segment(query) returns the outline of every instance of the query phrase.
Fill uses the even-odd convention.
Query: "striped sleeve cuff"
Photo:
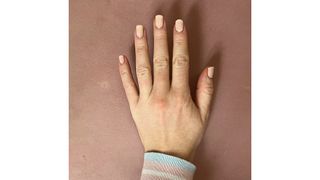
[[[142,172],[141,176],[141,180],[192,180],[193,178],[194,173],[196,169],[195,165],[187,161],[180,158],[160,153],[150,152],[144,154],[144,163]]]

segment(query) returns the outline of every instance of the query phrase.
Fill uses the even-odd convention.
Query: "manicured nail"
[[[213,78],[214,71],[214,67],[209,67],[207,73],[207,74],[209,78]]]
[[[142,38],[144,33],[143,30],[144,32],[143,26],[141,25],[137,25],[136,28],[136,34],[138,38]]]
[[[159,27],[159,29],[163,27],[163,16],[161,15],[156,15],[155,18],[155,24],[158,29]]]
[[[184,25],[182,20],[181,19],[177,19],[179,20],[176,20],[175,24],[175,28],[177,32],[182,32],[184,28]]]
[[[121,55],[120,54],[119,59],[120,64],[124,64],[124,57],[125,56]]]

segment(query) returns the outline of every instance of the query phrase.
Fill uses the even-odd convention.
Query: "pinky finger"
[[[119,70],[121,78],[125,91],[130,107],[132,107],[137,103],[138,97],[138,93],[136,85],[133,79],[129,63],[126,57],[122,55],[120,55],[119,58]]]
[[[213,84],[214,67],[208,67],[202,72],[200,76],[197,84],[196,99],[196,104],[198,105],[200,112],[202,118],[204,122],[206,122],[208,118],[209,115],[210,105],[213,94],[214,89]]]

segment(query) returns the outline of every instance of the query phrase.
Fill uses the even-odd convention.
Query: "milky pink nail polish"
[[[155,18],[155,26],[160,29],[161,28],[163,27],[163,16],[161,15],[156,15]]]
[[[213,78],[214,72],[214,67],[209,67],[207,71],[207,74],[209,78]]]
[[[138,38],[142,38],[143,36],[144,30],[142,25],[137,25],[136,28],[136,34]]]
[[[175,24],[175,28],[177,32],[182,32],[184,28],[184,24],[182,20],[181,19],[177,19],[179,20],[176,20]]]
[[[121,55],[120,54],[119,59],[120,64],[124,64],[124,57],[125,56]]]

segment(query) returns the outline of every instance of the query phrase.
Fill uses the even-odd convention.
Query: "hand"
[[[147,39],[147,35],[142,25],[136,25],[135,38],[136,71],[138,82],[139,92],[133,79],[128,60],[125,56],[119,56],[119,69],[133,118],[138,130],[143,145],[146,152],[153,151],[160,152],[182,158],[191,161],[204,133],[207,122],[213,90],[213,77],[214,67],[209,67],[204,69],[200,76],[197,84],[196,99],[194,103],[190,94],[189,81],[189,60],[187,38],[187,31],[182,20],[176,20],[173,33],[172,79],[170,82],[169,69],[169,57],[167,40],[166,24],[162,15],[157,15],[154,20],[153,27],[154,32],[153,77],[151,69],[149,59]]]

